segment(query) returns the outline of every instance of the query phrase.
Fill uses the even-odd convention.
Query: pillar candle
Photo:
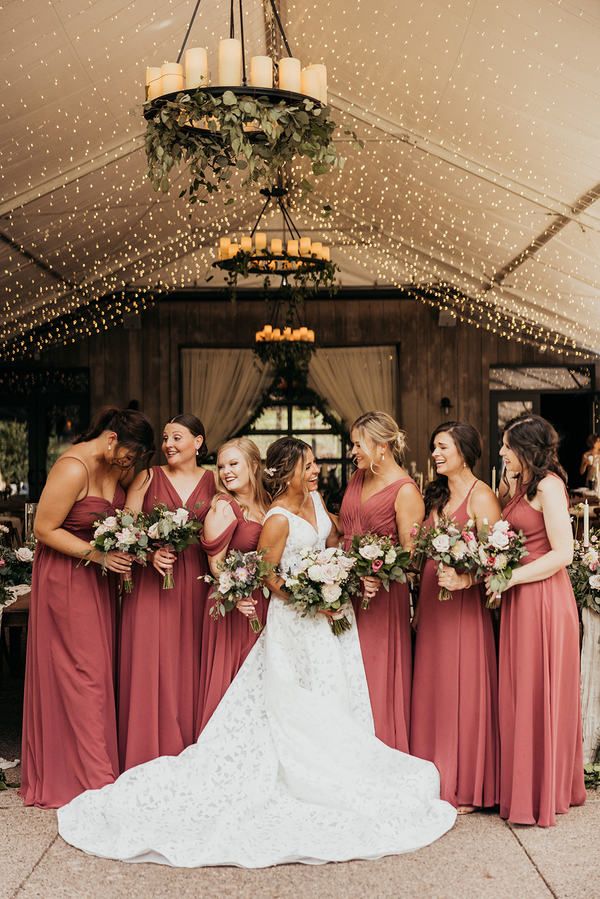
[[[300,255],[310,255],[311,247],[311,239],[307,237],[301,237],[300,240]]]
[[[290,239],[287,243],[287,251],[288,255],[293,256],[298,256],[299,252],[299,243],[297,239]]]
[[[308,328],[305,326],[301,326],[299,330],[300,335],[300,339],[302,339],[306,340],[308,335]]]
[[[331,261],[331,257],[330,248],[327,246],[323,246],[322,251],[322,257],[324,261],[330,262]]]
[[[492,469],[491,478],[491,488],[494,493],[496,492],[496,468],[495,465]]]
[[[207,50],[204,48],[190,48],[185,51],[184,59],[185,79],[185,88],[190,89],[197,88],[208,84],[208,61]]]
[[[583,543],[584,547],[589,547],[590,541],[589,530],[590,532],[590,523],[589,504],[587,498],[584,505],[583,526]]]
[[[307,334],[307,338],[308,342],[312,342],[311,343],[315,341],[315,334],[314,330],[308,330]]]
[[[243,252],[250,253],[252,252],[252,241],[251,237],[247,236],[243,236],[241,239],[240,244],[241,249]]]
[[[279,328],[274,328],[272,332],[272,339],[275,340],[280,340],[281,338],[281,332]]]
[[[292,334],[292,330],[290,326],[286,326],[283,331],[283,335],[285,339],[290,339]]]
[[[219,240],[219,259],[229,259],[229,250],[231,242],[229,237],[221,237]]]
[[[264,335],[262,331],[259,331],[255,333],[255,342],[260,342],[264,340]]]
[[[279,89],[292,92],[301,93],[301,60],[291,57],[279,59],[278,68],[278,83]]]
[[[274,255],[282,255],[282,240],[278,238],[273,238],[271,241],[271,253]]]
[[[166,63],[161,66],[161,95],[183,90],[184,86],[183,68],[180,64],[174,63]]]
[[[301,93],[315,99],[320,99],[321,89],[321,78],[319,73],[314,67],[310,66],[303,69],[301,75]]]
[[[316,258],[321,258],[322,254],[322,243],[317,241],[312,243],[310,251],[312,255],[318,257]]]
[[[267,237],[266,233],[262,232],[256,232],[254,236],[255,245],[255,249],[258,254],[266,250],[267,242]]]
[[[319,81],[319,92],[316,97],[325,105],[327,105],[327,70],[325,64],[315,64],[308,67],[317,74]]]
[[[271,335],[273,331],[273,328],[271,324],[266,324],[263,329],[263,330],[266,334]]]
[[[161,94],[161,67],[146,67],[146,100],[152,100]]]
[[[238,253],[240,248],[238,244],[236,243],[231,243],[229,249],[229,258],[231,258],[235,257]]]
[[[218,81],[219,85],[234,86],[240,85],[242,80],[242,48],[240,40],[233,38],[221,40],[219,44],[218,57]]]
[[[256,87],[269,88],[273,88],[273,66],[272,59],[267,56],[253,56],[250,61],[250,85]]]

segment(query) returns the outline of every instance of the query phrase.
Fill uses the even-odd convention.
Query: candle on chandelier
[[[301,93],[301,60],[291,57],[279,59],[278,68],[278,89],[297,93]]]
[[[278,328],[274,328],[272,331],[272,339],[275,340],[281,340],[281,330]]]
[[[283,251],[283,246],[282,239],[278,238],[272,238],[270,247],[272,255],[281,255]]]
[[[309,66],[302,69],[301,78],[301,93],[314,99],[320,100],[321,88],[321,75],[313,66]]]
[[[240,40],[233,38],[220,40],[218,52],[218,81],[219,85],[227,85],[236,86],[241,84],[242,78],[242,46]]]
[[[316,256],[318,258],[322,258],[322,250],[323,248],[322,243],[317,241],[312,243],[310,251],[312,256]]]
[[[248,236],[243,236],[240,241],[240,247],[242,252],[251,253],[252,251],[252,238]]]
[[[219,240],[219,259],[223,260],[229,258],[229,250],[231,243],[230,237],[221,237]]]
[[[255,248],[256,253],[262,253],[266,250],[267,244],[267,236],[265,232],[256,232],[254,236]]]
[[[255,332],[255,342],[259,342],[264,341],[265,337],[264,333],[262,331],[259,331]]]
[[[185,51],[184,59],[185,81],[185,86],[186,90],[200,87],[208,84],[208,56],[206,48],[190,48]]]
[[[229,247],[229,258],[234,258],[238,253],[240,249],[239,245],[236,243],[231,243]]]
[[[162,95],[183,90],[184,86],[183,66],[176,63],[166,63],[161,66],[161,86],[160,91]]]
[[[328,262],[332,261],[331,260],[331,255],[330,248],[327,246],[323,246],[322,251],[322,259]]]
[[[146,100],[152,100],[161,95],[161,67],[146,67]]]
[[[305,326],[301,326],[299,330],[300,339],[302,340],[306,340],[308,335],[308,328]]]
[[[307,237],[301,237],[300,240],[300,255],[304,256],[306,255],[310,255],[311,251],[311,238]]]
[[[327,67],[323,64],[314,64],[308,67],[317,74],[319,84],[317,98],[325,105],[327,105]]]
[[[590,544],[590,510],[587,498],[584,505],[583,524],[583,545],[586,549]]]
[[[253,56],[250,61],[250,85],[255,87],[264,88],[273,88],[273,63],[271,58],[267,56]]]
[[[287,254],[290,256],[299,256],[299,241],[296,239],[290,239],[287,243]]]
[[[314,330],[309,329],[307,332],[307,341],[313,343],[315,340],[315,334]]]
[[[292,330],[290,326],[286,326],[283,331],[283,338],[287,340],[291,339],[292,334]]]
[[[271,324],[266,324],[263,329],[263,330],[266,334],[271,335],[273,331],[273,328]]]
[[[301,338],[300,333],[300,329],[298,328],[293,330],[292,335],[292,339],[295,341],[300,341]]]

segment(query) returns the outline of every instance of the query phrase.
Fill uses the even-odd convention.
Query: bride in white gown
[[[353,859],[369,859],[416,850],[438,839],[453,826],[457,811],[439,798],[439,775],[433,764],[392,749],[376,739],[356,626],[339,637],[334,636],[325,617],[303,618],[275,594],[270,601],[266,627],[196,744],[174,757],[162,757],[124,772],[113,785],[83,793],[58,811],[59,832],[66,841],[91,854],[133,862],[153,862],[184,867],[231,865],[254,868],[294,862],[312,864]],[[268,514],[269,526],[264,532],[281,534],[281,567],[290,566],[301,547],[324,547],[333,526],[317,490],[317,469],[309,446],[291,438],[284,438],[270,449],[267,462],[282,469],[271,473],[279,480],[287,471],[286,488]]]

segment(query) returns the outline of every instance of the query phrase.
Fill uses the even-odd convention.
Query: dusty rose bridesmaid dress
[[[405,752],[409,751],[411,689],[411,639],[409,615],[409,594],[407,585],[393,583],[388,594],[384,589],[380,589],[367,610],[360,609],[360,601],[355,604],[358,632],[374,719],[376,736],[391,747]],[[398,540],[394,503],[399,490],[409,484],[418,489],[410,477],[404,477],[378,491],[362,504],[361,495],[364,479],[363,470],[357,470],[348,484],[340,511],[340,523],[344,536],[344,546],[348,548],[355,534],[376,533],[390,536]]]
[[[424,567],[421,580],[413,678],[410,753],[433,762],[440,772],[441,798],[456,806],[484,807],[497,805],[499,749],[497,716],[498,710],[496,652],[491,616],[485,605],[483,590],[480,586],[453,592],[450,600],[440,602],[436,562],[428,560]],[[451,516],[462,526],[468,521],[468,495]]]
[[[235,610],[229,613],[218,621],[213,621],[208,612],[214,600],[207,600],[204,605],[203,634],[199,702],[199,731],[202,731],[226,692],[259,636],[252,629],[247,618]],[[223,501],[229,501],[236,518],[227,529],[214,541],[202,540],[202,547],[208,555],[216,555],[226,547],[246,552],[256,550],[262,528],[259,523],[246,520],[238,503],[223,496]],[[257,600],[256,615],[264,626],[266,620],[268,603],[260,589],[253,596]]]
[[[85,790],[99,788],[114,781],[119,773],[118,762],[114,681],[115,655],[116,591],[113,576],[103,576],[97,564],[86,565],[39,542],[34,559],[28,633],[23,722],[21,794],[24,804],[48,808],[60,807]],[[92,539],[93,522],[122,506],[125,497],[121,487],[117,487],[113,502],[89,495],[73,505],[61,527],[87,542]]]
[[[566,813],[571,805],[581,805],[585,801],[579,680],[580,676],[578,616],[573,592],[566,569],[562,569],[550,578],[516,586],[504,593],[502,598],[499,655],[499,714],[501,757],[500,778],[500,815],[513,823],[551,826],[556,823],[556,814]],[[527,539],[528,554],[522,564],[528,564],[551,550],[542,513],[532,508],[522,491],[506,505],[503,515],[515,529],[522,529]]]
[[[208,585],[197,578],[208,572],[206,556],[198,545],[193,545],[180,553],[174,567],[174,589],[162,590],[162,576],[149,564],[146,568],[135,565],[133,593],[124,595],[122,605],[119,677],[119,752],[122,771],[162,755],[176,755],[196,740],[198,725],[197,715],[200,671],[202,619]],[[159,502],[173,510],[184,505],[172,483],[159,465],[152,468],[153,478],[144,498],[143,512],[148,513]],[[215,486],[213,472],[206,471],[185,504],[194,516],[203,520],[209,509]]]

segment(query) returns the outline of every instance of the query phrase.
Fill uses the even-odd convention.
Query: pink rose
[[[0,558],[0,568],[5,567],[6,563],[5,560]]]
[[[372,562],[372,569],[374,573],[375,573],[380,570],[383,564],[383,562],[381,559],[377,559]]]
[[[468,542],[472,542],[475,538],[474,534],[472,532],[468,531],[463,531],[462,533],[462,537],[464,541]]]

